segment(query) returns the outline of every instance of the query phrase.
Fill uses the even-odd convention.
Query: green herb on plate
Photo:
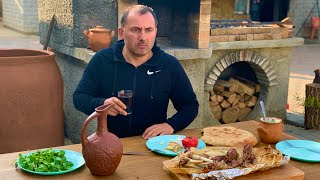
[[[51,148],[43,150],[39,150],[33,153],[26,155],[19,154],[19,162],[23,168],[24,168],[31,171],[40,172],[56,172],[68,170],[72,168],[73,167],[73,163],[67,160],[65,156],[65,151],[63,150],[54,150]]]

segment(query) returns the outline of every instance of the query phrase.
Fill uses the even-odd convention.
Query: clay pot
[[[84,34],[87,38],[90,46],[93,51],[96,52],[104,48],[108,48],[110,45],[111,41],[115,34],[115,31],[111,31],[110,29],[107,29],[102,26],[95,26],[97,27],[87,30],[84,31]]]
[[[284,130],[284,126],[281,119],[274,117],[267,117],[267,121],[264,121],[263,118],[260,119],[259,126],[257,129],[259,137],[261,141],[262,142],[271,144],[279,142],[279,141],[281,138]]]
[[[85,122],[82,127],[82,152],[87,166],[93,175],[105,176],[113,174],[117,168],[121,160],[123,151],[123,147],[118,137],[111,133],[107,129],[107,112],[113,105],[103,105],[96,108],[94,112],[89,116]],[[93,134],[88,137],[86,135],[86,129],[88,125],[94,118],[98,118],[98,124],[96,133]]]
[[[63,112],[63,83],[61,73],[56,63],[54,53],[47,51],[20,49],[0,49],[0,70],[1,74],[0,79],[1,88],[0,93],[0,113],[1,117],[0,136],[0,153],[4,153],[59,146],[64,145]]]

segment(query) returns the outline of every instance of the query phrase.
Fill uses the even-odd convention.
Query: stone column
[[[39,11],[40,27],[39,29],[40,41],[43,45],[46,40],[47,30],[52,16],[55,15],[55,21],[50,39],[49,46],[56,53],[56,60],[61,71],[64,83],[64,121],[65,133],[73,143],[80,143],[81,128],[83,123],[87,116],[74,108],[72,97],[76,87],[81,77],[83,72],[87,65],[87,62],[85,62],[79,58],[81,56],[77,50],[82,49],[85,54],[91,58],[93,52],[86,49],[88,42],[83,33],[84,30],[100,25],[116,31],[118,19],[117,18],[117,1],[113,0],[90,0],[61,0],[57,1],[47,0],[39,0]],[[88,126],[88,135],[96,131],[96,122],[94,121]]]

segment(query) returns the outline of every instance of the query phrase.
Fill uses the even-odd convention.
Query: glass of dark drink
[[[126,106],[127,107],[126,110],[127,113],[130,114],[132,113],[132,100],[133,94],[132,90],[122,90],[118,91],[118,97]]]

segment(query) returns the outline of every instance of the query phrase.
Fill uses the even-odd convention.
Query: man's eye
[[[153,29],[147,29],[146,32],[153,32]]]
[[[139,32],[139,30],[137,29],[131,29],[132,32]]]

